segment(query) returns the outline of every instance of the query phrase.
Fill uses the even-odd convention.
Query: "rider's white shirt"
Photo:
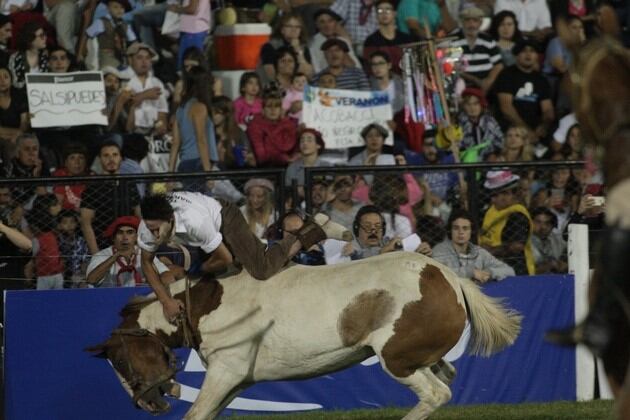
[[[222,206],[217,200],[199,193],[183,192],[169,194],[169,199],[174,210],[175,230],[174,241],[181,244],[199,248],[208,253],[214,251],[222,241],[220,230],[222,221],[221,214]],[[150,252],[155,252],[159,245],[154,236],[149,230],[143,220],[138,228],[138,245],[143,249]]]

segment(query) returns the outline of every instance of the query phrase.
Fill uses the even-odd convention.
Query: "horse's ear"
[[[101,358],[106,358],[106,351],[107,347],[106,343],[102,343],[97,345],[88,347],[83,350],[90,353],[93,353],[93,356]]]

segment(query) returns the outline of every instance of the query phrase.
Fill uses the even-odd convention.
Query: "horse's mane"
[[[133,296],[121,311],[119,315],[123,318],[127,316],[138,312],[150,304],[157,301],[158,299],[154,292],[148,295],[139,295]],[[172,296],[185,290],[185,279],[181,279],[169,285]],[[190,281],[190,289],[194,288],[199,282],[200,279],[195,279]]]

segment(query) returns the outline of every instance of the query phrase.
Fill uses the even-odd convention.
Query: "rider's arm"
[[[141,267],[147,281],[154,291],[160,302],[164,303],[172,299],[169,290],[162,282],[153,263],[155,257],[155,253],[141,249]]]

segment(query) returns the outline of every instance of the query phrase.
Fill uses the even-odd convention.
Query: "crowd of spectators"
[[[354,233],[354,242],[324,245],[298,255],[295,261],[308,264],[334,263],[401,249],[432,255],[464,276],[483,282],[516,275],[567,271],[565,233],[568,222],[584,222],[595,228],[602,223],[602,178],[592,165],[581,168],[557,167],[550,171],[527,169],[512,171],[499,168],[502,162],[584,160],[593,154],[581,139],[580,128],[571,110],[568,74],[575,51],[566,46],[569,38],[577,45],[599,35],[602,18],[621,16],[619,38],[626,39],[627,6],[624,2],[487,0],[283,0],[232,2],[258,11],[255,19],[273,26],[271,38],[260,50],[257,68],[242,74],[238,97],[225,96],[221,80],[213,76],[213,28],[219,5],[210,0],[157,1],[141,0],[9,0],[0,10],[0,172],[4,178],[78,177],[169,172],[187,173],[275,167],[286,168],[285,185],[296,193],[290,194],[281,220],[273,198],[283,186],[255,176],[242,186],[229,179],[193,184],[187,182],[140,184],[119,200],[116,183],[77,182],[49,187],[34,184],[0,185],[0,275],[3,287],[24,287],[27,283],[42,289],[92,285],[123,286],[141,283],[136,243],[140,198],[150,190],[191,189],[238,203],[251,229],[263,240],[280,240],[300,213],[305,197],[304,167],[331,167],[330,176],[315,179],[310,192],[313,211],[322,211]],[[462,48],[461,88],[450,99],[463,138],[444,143],[444,127],[424,127],[405,118],[403,84],[400,66],[401,45],[449,35],[445,45]],[[83,70],[102,70],[105,80],[108,126],[30,128],[25,74]],[[302,124],[303,88],[308,84],[323,88],[388,91],[394,118],[384,126],[372,122],[361,131],[364,147],[330,151],[320,131]],[[469,177],[461,171],[433,171],[388,175],[335,175],[335,165],[432,165],[494,161],[498,170]],[[169,243],[155,264],[161,273],[171,272],[165,282],[196,271],[204,253]],[[162,32],[166,12],[180,15],[178,39]],[[471,182],[484,194],[479,215],[468,213]],[[567,25],[564,38],[555,33],[562,20]]]

